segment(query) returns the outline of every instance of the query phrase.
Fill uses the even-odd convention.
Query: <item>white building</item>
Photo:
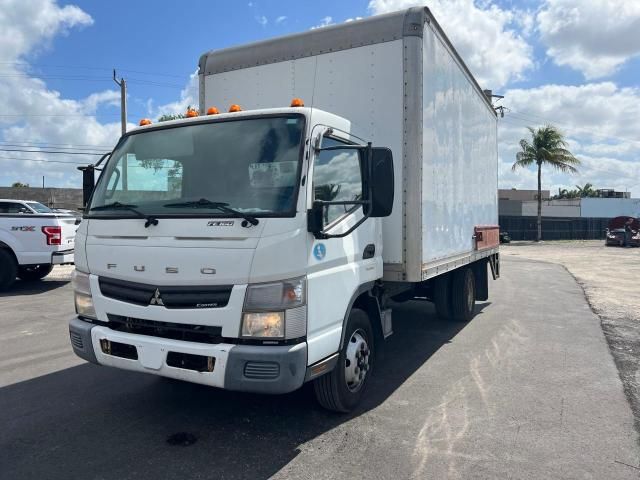
[[[542,217],[583,218],[613,218],[619,216],[625,216],[640,217],[640,198],[580,198],[576,199],[544,200],[542,203]],[[522,216],[537,216],[537,201],[524,201],[522,204]]]

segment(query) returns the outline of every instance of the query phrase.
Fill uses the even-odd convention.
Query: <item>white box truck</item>
[[[418,297],[434,301],[439,315],[454,321],[470,321],[476,300],[488,299],[488,271],[498,276],[497,177],[496,115],[491,104],[426,8],[413,9],[206,54],[200,58],[200,108],[183,119],[152,124],[148,121],[122,137],[103,168],[80,225],[76,245],[75,299],[77,314],[70,322],[71,343],[78,356],[95,363],[240,391],[286,393],[312,380],[319,403],[334,411],[350,411],[363,396],[379,348],[392,331],[392,307],[395,302]],[[85,185],[91,185],[91,169],[85,169]]]

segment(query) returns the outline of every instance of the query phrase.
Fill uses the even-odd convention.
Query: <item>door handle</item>
[[[368,244],[365,248],[363,253],[363,257],[361,258],[366,259],[373,258],[375,254],[375,245],[373,244]]]

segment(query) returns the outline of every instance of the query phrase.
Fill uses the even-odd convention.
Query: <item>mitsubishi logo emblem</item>
[[[153,296],[150,301],[150,305],[155,305],[164,306],[163,300],[162,299],[160,295],[159,289],[156,289]]]

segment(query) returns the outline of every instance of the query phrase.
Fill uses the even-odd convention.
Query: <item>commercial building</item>
[[[542,191],[542,221],[543,239],[551,240],[558,239],[604,239],[607,225],[610,219],[619,216],[630,216],[640,218],[640,198],[630,198],[629,192],[617,192],[613,190],[598,190],[599,197],[593,197],[570,199],[550,199],[549,191]],[[499,194],[499,221],[502,230],[508,231],[514,240],[534,240],[537,232],[537,210],[538,206],[536,190],[516,190],[500,189]]]

